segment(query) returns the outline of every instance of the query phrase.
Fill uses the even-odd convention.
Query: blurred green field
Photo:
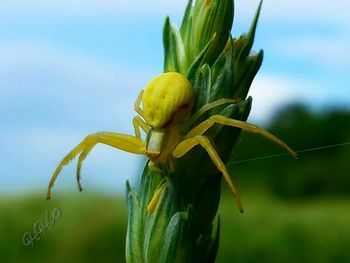
[[[350,240],[350,199],[315,199],[304,201],[283,201],[263,193],[250,191],[249,196],[244,202],[246,207],[245,214],[239,215],[230,209],[232,202],[224,201],[220,209],[222,217],[222,239],[218,262],[291,262],[350,262],[350,252],[349,248]]]
[[[45,200],[43,196],[24,196],[12,198],[2,198],[0,202],[0,254],[1,262],[112,262],[124,262],[124,243],[126,227],[126,208],[123,198],[75,193],[66,197],[60,196],[49,202]],[[350,200],[344,199],[316,199],[308,201],[292,202],[281,201],[260,191],[251,191],[243,197],[246,210],[246,214],[239,214],[230,195],[225,196],[220,209],[222,224],[221,245],[217,262],[350,262]],[[35,242],[33,247],[27,247],[22,244],[22,238],[25,232],[32,231],[33,225],[38,219],[44,220],[46,211],[56,207],[62,210],[61,217],[52,228],[48,230],[41,240]]]
[[[24,196],[9,198],[0,198],[0,262],[42,262],[46,261],[55,262],[95,262],[102,260],[101,262],[124,262],[124,247],[126,227],[126,208],[123,200],[99,195],[78,194],[64,196],[57,194],[53,200],[47,201],[44,196]],[[33,232],[33,226],[38,219],[45,220],[45,215],[46,211],[51,211],[55,208],[61,208],[61,216],[51,229],[47,229],[46,235],[42,235],[42,239],[35,242],[33,247],[27,247],[23,245],[22,239],[25,232],[29,231]]]

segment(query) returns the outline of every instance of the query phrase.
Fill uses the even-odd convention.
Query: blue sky
[[[101,130],[132,133],[133,103],[138,93],[152,77],[162,71],[163,57],[161,33],[165,15],[170,15],[173,22],[179,25],[187,1],[135,0],[130,1],[110,0],[43,1],[0,0],[0,191],[4,193],[37,190],[45,192],[48,180],[61,158],[87,134]],[[345,0],[329,1],[294,0],[290,1],[264,0],[254,48],[265,50],[265,58],[261,69],[252,86],[251,93],[254,99],[250,121],[263,124],[270,118],[279,106],[298,101],[310,104],[316,111],[335,106],[349,108],[350,94],[348,85],[350,78],[350,18],[348,14],[350,2]],[[86,190],[99,189],[109,192],[124,191],[125,180],[129,178],[135,183],[135,177],[142,166],[142,158],[103,146],[97,146],[87,159],[83,168],[83,182]],[[247,31],[259,1],[237,0],[233,32],[236,36]],[[74,163],[65,168],[56,184],[55,193],[65,188],[75,189]]]

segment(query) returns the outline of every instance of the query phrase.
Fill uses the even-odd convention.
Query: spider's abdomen
[[[175,72],[168,72],[159,75],[150,81],[144,90],[142,97],[142,101],[144,116],[147,123],[153,128],[159,129],[164,128],[170,124],[178,121],[185,114],[189,113],[192,107],[194,96],[192,85],[182,74]]]

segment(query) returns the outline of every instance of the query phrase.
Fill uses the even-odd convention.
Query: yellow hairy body
[[[149,126],[155,129],[162,129],[172,123],[176,122],[177,119],[181,119],[182,115],[187,114],[192,107],[194,96],[192,85],[182,74],[174,72],[168,72],[155,77],[155,78],[150,81],[144,90],[142,97],[142,103],[145,119]]]

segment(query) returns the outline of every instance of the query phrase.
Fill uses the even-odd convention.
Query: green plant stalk
[[[221,185],[221,176],[213,165],[206,152],[198,147],[174,162],[175,173],[164,172],[160,174],[150,170],[146,164],[142,174],[140,184],[137,188],[132,188],[127,181],[128,225],[126,245],[126,261],[130,263],[199,262],[215,262],[219,244],[220,228],[220,222],[217,212],[220,199]],[[214,114],[220,114],[236,119],[246,121],[250,111],[252,99],[247,96],[252,81],[260,67],[263,59],[263,50],[256,53],[251,52],[257,23],[261,7],[260,3],[250,29],[248,33],[236,39],[232,37],[230,33],[233,21],[234,1],[224,0],[198,0],[194,3],[190,0],[187,6],[180,29],[175,28],[168,17],[164,20],[163,39],[165,56],[164,61],[164,72],[175,71],[187,76],[194,88],[196,100],[193,110],[193,114],[203,105],[221,98],[231,98],[240,99],[239,103],[220,106],[212,109],[196,122],[193,126]],[[215,125],[206,134],[213,139],[219,154],[224,162],[228,160],[239,135],[240,129],[226,126]],[[152,214],[146,208],[154,195],[165,182],[166,186]]]

